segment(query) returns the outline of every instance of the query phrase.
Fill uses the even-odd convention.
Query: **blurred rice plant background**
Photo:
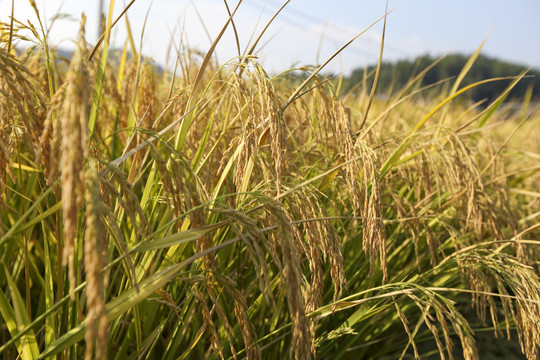
[[[110,10],[104,21],[102,41],[93,47],[86,44],[84,15],[77,47],[70,59],[63,58],[49,43],[43,25],[16,21],[2,25],[0,42],[0,358],[215,359],[310,359],[458,357],[478,359],[475,335],[489,330],[496,338],[516,338],[526,359],[537,359],[540,342],[539,246],[540,224],[540,117],[529,93],[522,100],[522,110],[508,114],[500,109],[510,91],[526,74],[460,85],[482,48],[472,55],[458,78],[438,84],[439,91],[420,86],[425,70],[383,99],[374,95],[378,70],[366,74],[373,85],[360,84],[356,92],[343,93],[341,77],[326,79],[319,68],[302,67],[274,75],[266,73],[253,52],[264,30],[240,56],[218,65],[211,57],[225,30],[234,26],[234,7],[230,7],[230,18],[206,55],[181,47],[174,71],[160,70],[133,46],[131,37],[118,57],[110,53],[108,36],[115,22]],[[505,80],[508,88],[493,102],[482,106],[454,101],[470,89]],[[29,39],[36,45],[17,53],[14,42]]]

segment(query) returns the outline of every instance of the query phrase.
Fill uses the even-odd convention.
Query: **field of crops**
[[[107,38],[94,49],[85,42],[84,21],[76,50],[70,59],[61,58],[48,43],[44,30],[19,23],[3,25],[0,36],[0,349],[2,359],[140,359],[324,359],[479,358],[474,337],[479,333],[517,340],[526,359],[538,359],[540,343],[540,112],[526,95],[519,110],[506,111],[505,97],[525,74],[503,79],[487,79],[466,87],[460,86],[480,50],[472,56],[460,76],[428,89],[419,86],[424,71],[412,76],[408,84],[382,98],[361,82],[352,93],[342,93],[340,78],[325,79],[317,68],[290,69],[304,76],[266,73],[251,50],[221,65],[212,61],[212,47],[206,55],[183,49],[174,68],[161,71],[127,42],[121,56],[110,56]],[[460,96],[474,86],[488,86],[495,81],[506,81],[508,87],[492,104],[467,104]],[[30,30],[37,46],[17,53],[12,46],[22,28]]]

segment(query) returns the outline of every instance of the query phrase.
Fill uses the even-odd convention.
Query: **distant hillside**
[[[435,62],[438,59],[425,54],[413,61],[404,60],[393,63],[382,63],[377,90],[378,94],[387,94],[392,88],[394,92],[404,86],[410,79]],[[492,58],[484,55],[480,55],[462,83],[460,87],[485,79],[509,76],[515,76],[521,73],[526,67]],[[446,57],[432,69],[427,72],[422,81],[423,86],[432,84],[450,77],[456,78],[468,60],[470,56],[459,54],[454,54]],[[485,99],[491,101],[501,94],[512,80],[504,80],[482,85],[473,89],[465,95],[469,100],[478,101]],[[533,84],[533,98],[540,99],[540,71],[533,69],[527,73],[531,77],[523,79],[511,92],[508,99],[522,98],[529,86]],[[344,91],[353,90],[363,81],[366,69],[360,68],[353,71],[351,75],[344,79]],[[365,83],[371,88],[374,66],[367,68],[367,73],[371,75]],[[454,84],[451,79],[448,86]]]

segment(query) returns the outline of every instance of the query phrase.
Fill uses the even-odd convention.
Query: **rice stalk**
[[[312,353],[314,349],[314,340],[311,336],[310,327],[310,320],[306,315],[305,301],[303,295],[305,286],[302,281],[300,261],[296,246],[293,242],[293,229],[288,219],[287,214],[279,203],[271,200],[266,200],[263,205],[269,210],[277,224],[277,231],[272,234],[272,240],[273,246],[280,249],[282,268],[282,277],[287,296],[287,301],[292,323],[292,341],[289,353],[292,358],[299,359],[311,359]]]
[[[76,272],[78,259],[76,257],[80,255],[75,253],[76,243],[78,236],[78,215],[84,204],[85,175],[84,166],[88,157],[88,126],[89,106],[88,102],[90,94],[86,44],[84,37],[85,18],[83,17],[77,48],[71,63],[66,79],[67,84],[65,97],[60,116],[61,124],[61,157],[60,161],[61,169],[62,205],[64,227],[63,231],[64,243],[62,258],[63,265],[68,267],[69,271],[70,294],[73,300],[75,295],[74,290],[77,284],[77,277]]]
[[[87,328],[85,336],[86,347],[85,352],[85,359],[93,359],[95,349],[95,358],[100,359],[107,359],[107,353],[106,355],[108,332],[108,322],[107,313],[104,300],[105,296],[103,276],[101,271],[104,266],[104,239],[102,227],[100,221],[101,214],[100,207],[100,196],[98,190],[97,167],[92,162],[86,171],[86,191],[85,195],[86,205],[86,229],[84,241],[84,254],[85,270],[87,285],[86,289],[87,303]]]

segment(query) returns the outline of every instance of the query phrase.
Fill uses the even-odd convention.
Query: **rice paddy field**
[[[427,89],[419,85],[425,71],[411,76],[409,83],[382,98],[361,82],[352,93],[341,92],[341,78],[325,79],[322,68],[300,68],[279,74],[267,74],[250,47],[242,55],[219,65],[212,60],[214,45],[205,55],[188,49],[179,50],[175,68],[161,71],[139,53],[131,37],[119,57],[109,54],[108,34],[115,20],[109,15],[102,42],[93,47],[86,43],[83,18],[77,48],[70,59],[62,58],[48,43],[43,26],[20,22],[2,25],[0,44],[0,359],[339,359],[484,358],[476,342],[488,333],[493,344],[511,338],[524,359],[538,360],[540,343],[540,112],[527,95],[518,111],[507,112],[505,99],[525,73],[502,79],[489,79],[464,87],[460,85],[481,50],[473,54],[459,76]],[[506,81],[508,89],[490,104],[468,104],[461,96],[475,86],[488,86],[495,81]],[[16,52],[13,45],[28,30],[35,45]],[[263,33],[254,35],[255,46]]]

